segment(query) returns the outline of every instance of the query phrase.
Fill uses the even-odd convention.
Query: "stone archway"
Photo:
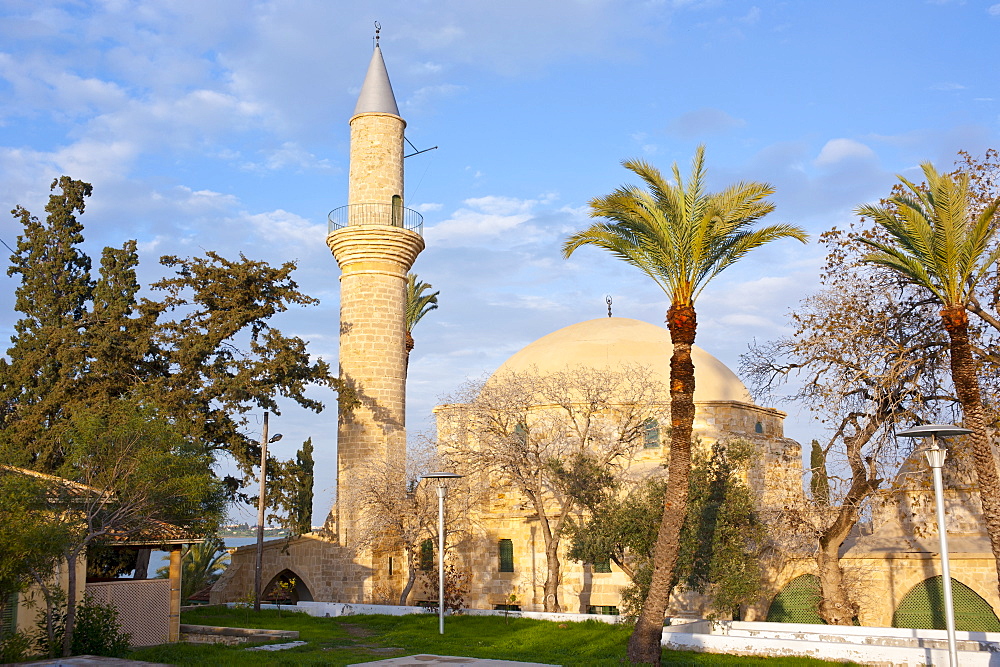
[[[939,575],[922,580],[911,588],[901,601],[894,612],[892,622],[892,627],[945,629],[945,620],[943,586],[943,577]],[[1000,632],[1000,619],[985,599],[963,583],[951,578],[956,629],[960,631],[975,631]]]
[[[295,604],[300,601],[313,601],[313,596],[308,586],[302,578],[292,570],[286,568],[274,576],[262,589],[262,602],[279,602],[283,604]]]

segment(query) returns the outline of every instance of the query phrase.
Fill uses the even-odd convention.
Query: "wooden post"
[[[180,545],[174,545],[170,552],[169,573],[170,587],[167,642],[178,642],[180,634],[180,617],[182,577],[181,556],[182,551]]]

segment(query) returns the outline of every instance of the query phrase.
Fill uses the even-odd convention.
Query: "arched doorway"
[[[274,576],[262,590],[261,597],[262,601],[269,603],[294,604],[300,601],[313,601],[312,594],[300,576],[290,569],[286,569]]]
[[[816,575],[806,574],[795,578],[791,581],[776,595],[769,608],[766,621],[771,622],[820,624],[824,623],[817,610],[820,599],[820,582]]]
[[[944,606],[943,577],[939,575],[924,580],[913,587],[901,601],[894,612],[892,626],[902,628],[919,628],[946,629]],[[977,631],[1000,632],[1000,619],[986,601],[966,585],[952,578],[952,588],[956,629],[960,631]]]

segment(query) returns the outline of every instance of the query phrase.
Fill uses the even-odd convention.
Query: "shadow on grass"
[[[506,624],[502,617],[463,616],[445,618],[445,635],[439,635],[437,617],[432,615],[388,616],[352,616],[332,618],[316,618],[304,614],[263,610],[258,613],[212,607],[183,612],[182,622],[191,624],[297,630],[306,645],[278,652],[248,652],[245,645],[169,644],[137,650],[130,657],[134,659],[182,665],[344,665],[422,653],[533,662],[570,666],[624,664],[625,648],[632,627],[589,621],[579,623],[559,623],[529,619],[511,619]],[[661,664],[676,665],[720,665],[817,666],[831,663],[805,658],[752,658],[683,652],[664,651]]]

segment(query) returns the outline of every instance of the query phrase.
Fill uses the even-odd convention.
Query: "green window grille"
[[[755,433],[759,434],[763,434],[764,430],[763,424],[759,421],[755,423]]]
[[[593,605],[588,607],[587,614],[610,615],[616,616],[619,615],[619,610],[617,606],[607,605],[599,605],[595,606]]]
[[[4,640],[16,632],[16,612],[18,604],[18,596],[16,592],[10,594],[0,601],[0,641]]]
[[[519,422],[515,427],[514,432],[518,442],[522,445],[527,444],[528,434],[527,427],[523,422]]]
[[[892,627],[903,628],[946,629],[944,605],[943,576],[935,576],[918,583],[903,598],[893,615]],[[966,585],[951,578],[956,630],[964,631],[1000,632],[1000,619],[987,602]]]
[[[644,421],[643,426],[643,443],[645,449],[654,449],[660,447],[660,431],[658,423],[656,419],[650,418]]]
[[[790,581],[780,593],[775,597],[770,606],[766,620],[770,622],[799,623],[824,623],[817,610],[820,599],[820,581],[815,575],[802,575]]]
[[[499,562],[499,572],[514,572],[513,544],[511,539],[501,539],[498,544]]]
[[[611,568],[610,559],[606,559],[601,561],[595,561],[592,565],[592,569],[593,573],[611,573]]]
[[[428,571],[433,570],[434,566],[434,544],[432,539],[426,539],[421,543],[420,552],[420,560],[419,565],[421,570]]]

